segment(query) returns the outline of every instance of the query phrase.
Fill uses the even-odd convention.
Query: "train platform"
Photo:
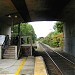
[[[22,44],[21,47],[31,47],[31,44]],[[36,44],[32,44],[32,45],[33,48],[37,48],[37,45]]]
[[[40,56],[41,57],[28,56],[29,57],[25,57],[18,60],[12,59],[1,59],[0,62],[0,75],[47,75],[47,72],[45,64],[42,57]]]

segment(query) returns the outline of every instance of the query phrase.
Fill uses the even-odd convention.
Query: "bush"
[[[54,32],[50,34],[46,37],[44,39],[42,42],[49,45],[49,46],[54,47],[63,47],[63,33],[60,33]],[[49,35],[50,35],[50,36],[49,37]]]

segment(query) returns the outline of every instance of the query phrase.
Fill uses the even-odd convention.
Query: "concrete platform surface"
[[[44,62],[42,57],[39,57],[29,56],[26,58],[22,58],[18,60],[12,59],[1,59],[0,62],[0,75],[47,75],[47,74]]]
[[[33,56],[29,56],[26,61],[19,75],[34,75],[34,65],[35,61]]]
[[[19,60],[11,59],[1,59],[0,62],[0,75],[16,75],[19,67],[20,65],[21,64],[22,64],[25,59],[26,58],[23,58]]]
[[[31,47],[31,44],[22,44],[21,47]],[[37,48],[37,45],[36,44],[32,44],[33,47],[36,48]]]
[[[48,75],[45,64],[42,57],[41,56],[39,57],[35,57],[35,66],[34,71],[34,75]]]

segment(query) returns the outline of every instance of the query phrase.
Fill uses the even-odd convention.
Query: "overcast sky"
[[[37,22],[29,22],[29,25],[30,23],[33,27],[37,36],[37,38],[42,37],[43,37],[47,36],[50,32],[54,31],[53,28],[53,27],[56,22],[57,21],[41,21]]]

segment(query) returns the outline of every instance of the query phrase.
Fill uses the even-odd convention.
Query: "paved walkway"
[[[12,75],[16,74],[17,71],[21,63],[25,61],[24,60],[27,58],[24,58],[19,60],[11,59],[4,59],[0,60],[0,75],[8,75],[12,74]]]
[[[42,57],[36,57],[35,60],[35,66],[34,71],[34,75],[47,75],[47,72],[45,64]]]
[[[29,56],[26,61],[22,69],[23,70],[21,70],[19,75],[34,75],[34,66],[35,60],[34,62],[34,58],[35,57]]]
[[[43,57],[38,57],[28,56],[30,57],[19,59],[20,60],[10,59],[4,59],[0,60],[0,75],[47,75],[47,74],[44,62],[42,58]]]

